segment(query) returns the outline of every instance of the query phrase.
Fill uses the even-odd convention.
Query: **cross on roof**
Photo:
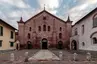
[[[45,9],[45,3],[44,5],[44,11]]]

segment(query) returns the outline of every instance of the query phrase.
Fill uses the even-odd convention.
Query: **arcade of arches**
[[[45,38],[44,37],[41,41],[41,43],[40,48],[43,49],[48,49],[49,48],[48,44],[48,40]],[[56,48],[61,49],[63,49],[63,42],[61,41],[59,41],[56,46]],[[33,48],[33,44],[29,41],[28,40],[26,48],[28,49],[32,49]]]

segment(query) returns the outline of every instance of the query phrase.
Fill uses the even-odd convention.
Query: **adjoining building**
[[[96,8],[88,14],[82,18],[76,23],[75,24],[74,26],[73,24],[72,31],[72,35],[70,39],[70,49],[73,50],[88,50],[97,51],[97,8]]]
[[[19,22],[18,20],[18,29],[19,29],[18,33],[18,37],[20,44],[21,49],[24,48],[29,48],[27,49],[34,48],[44,49],[55,48],[69,48],[69,42],[70,44],[69,40],[70,42],[71,31],[72,21],[70,21],[69,16],[67,21],[65,21],[53,15],[47,11],[45,10],[42,11],[29,19],[28,20],[24,22],[22,19],[22,16]]]
[[[16,29],[1,19],[0,20],[0,50],[12,50],[16,49],[15,42],[15,31]]]

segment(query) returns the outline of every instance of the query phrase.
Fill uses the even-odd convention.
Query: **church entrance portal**
[[[47,49],[48,47],[48,42],[46,38],[43,38],[42,41],[42,49]]]

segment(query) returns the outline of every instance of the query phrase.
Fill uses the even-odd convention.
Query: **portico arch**
[[[76,40],[73,40],[71,43],[71,49],[73,50],[77,50],[77,44]]]
[[[41,44],[42,49],[47,49],[48,47],[48,40],[45,38],[43,38]]]
[[[32,44],[29,40],[27,43],[27,49],[32,49]]]
[[[93,33],[90,35],[90,37],[91,39],[93,35],[96,34],[97,34],[97,31]]]
[[[58,49],[62,49],[63,47],[63,43],[64,42],[60,41],[58,43]]]

